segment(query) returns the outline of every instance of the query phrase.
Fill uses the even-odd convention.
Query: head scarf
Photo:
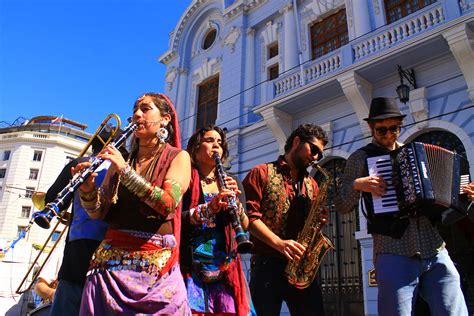
[[[169,97],[164,94],[160,93],[158,95],[164,99],[168,104],[172,110],[173,118],[170,124],[172,124],[174,135],[173,139],[170,140],[170,144],[175,147],[181,149],[181,138],[178,119],[174,106]]]

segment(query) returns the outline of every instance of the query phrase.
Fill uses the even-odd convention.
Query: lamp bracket
[[[405,70],[404,71],[400,65],[397,65],[397,67],[400,78],[401,83],[403,84],[403,78],[404,78],[411,84],[414,89],[417,89],[417,86],[415,74],[413,68],[412,68]]]

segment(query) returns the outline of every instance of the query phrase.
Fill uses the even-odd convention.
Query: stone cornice
[[[224,15],[225,21],[229,21],[241,14],[244,13],[246,14],[261,5],[267,2],[269,0],[240,0],[225,10]]]
[[[170,46],[168,50],[157,59],[164,64],[168,64],[178,56],[178,47],[185,28],[193,16],[200,8],[208,3],[213,3],[216,1],[206,0],[194,0],[190,5],[182,16],[174,31],[170,33],[171,38],[170,42]],[[227,9],[225,11],[223,15],[225,21],[229,21],[241,13],[247,13],[253,10],[259,6],[267,2],[269,0],[241,0],[236,3]]]
[[[167,64],[174,59],[177,55],[177,51],[180,40],[183,32],[190,19],[199,8],[206,4],[210,0],[194,0],[182,16],[176,27],[174,32],[172,32],[172,38],[170,42],[170,46],[169,50],[159,57],[159,61],[163,63],[163,64]]]

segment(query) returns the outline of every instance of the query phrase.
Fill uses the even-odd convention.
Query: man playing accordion
[[[411,215],[400,217],[368,217],[367,222],[368,232],[373,235],[374,249],[374,261],[378,286],[378,315],[411,315],[418,293],[427,302],[433,315],[467,315],[468,311],[460,285],[460,277],[445,247],[445,243],[429,218],[423,215],[420,209]],[[402,144],[397,141],[404,116],[393,98],[374,98],[371,103],[369,116],[366,120],[372,134],[372,142],[354,152],[347,161],[341,187],[335,201],[337,210],[342,213],[352,212],[359,199],[366,202],[373,196],[382,196],[386,193],[387,183],[383,178],[375,175],[369,176],[367,158],[383,155],[399,148]],[[368,214],[373,206],[369,203],[364,203]]]

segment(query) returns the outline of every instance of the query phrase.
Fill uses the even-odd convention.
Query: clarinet
[[[49,229],[51,220],[56,216],[59,216],[61,206],[63,206],[65,201],[69,199],[80,186],[89,178],[91,174],[95,172],[104,161],[104,159],[96,157],[90,159],[91,165],[80,173],[76,174],[65,188],[60,192],[58,194],[55,200],[47,204],[44,209],[33,214],[32,218],[36,224],[45,229]],[[124,144],[127,138],[138,128],[138,124],[134,122],[127,124],[121,136],[109,144],[117,148]]]
[[[242,228],[240,218],[238,214],[238,207],[235,196],[228,197],[228,205],[227,209],[230,216],[231,223],[236,235],[235,237],[237,244],[237,251],[240,253],[249,253],[253,247],[253,243],[249,240],[247,235]],[[224,170],[219,154],[215,152],[213,155],[216,165],[217,177],[220,188],[226,189],[226,185],[224,179],[227,175]]]

